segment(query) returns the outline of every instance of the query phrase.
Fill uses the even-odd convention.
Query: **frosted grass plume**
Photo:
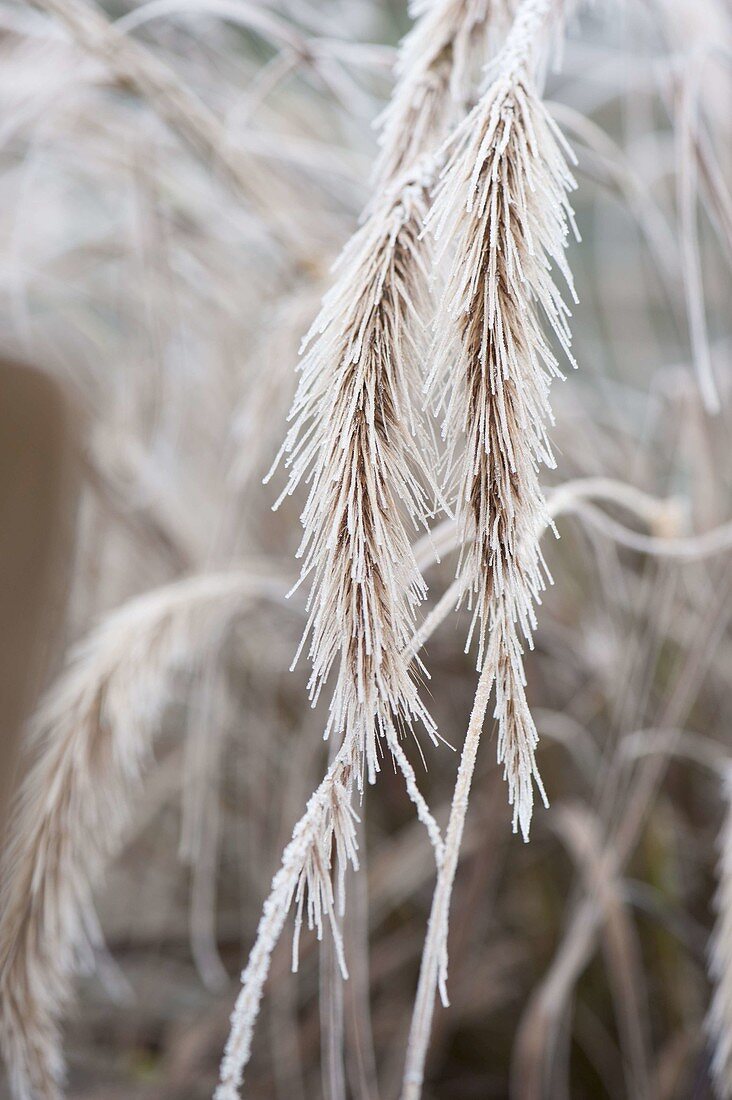
[[[448,476],[463,540],[457,574],[472,614],[468,642],[477,634],[479,670],[489,659],[496,688],[499,763],[503,763],[515,825],[527,839],[533,808],[532,779],[545,799],[535,760],[537,734],[526,700],[522,645],[532,646],[537,606],[548,578],[537,535],[550,522],[539,480],[540,465],[555,465],[546,429],[552,418],[548,395],[553,378],[562,377],[545,325],[571,364],[569,312],[552,275],[559,270],[576,301],[565,252],[573,217],[567,194],[576,186],[567,162],[573,155],[540,100],[535,83],[535,38],[551,9],[550,0],[530,0],[521,7],[503,52],[489,72],[483,97],[448,142],[448,156],[427,223],[437,244],[437,260],[447,260],[448,270],[434,350],[434,365],[426,388],[440,417],[448,451]]]
[[[303,345],[299,386],[290,416],[291,424],[282,452],[290,475],[283,497],[304,481],[309,489],[302,516],[304,535],[297,555],[303,559],[300,582],[311,581],[306,632],[312,669],[309,691],[314,704],[335,663],[339,666],[325,736],[354,737],[359,747],[358,785],[362,786],[363,772],[374,781],[384,745],[392,730],[420,722],[434,739],[435,726],[420,699],[406,651],[426,588],[411,547],[408,524],[415,530],[426,524],[434,506],[426,488],[433,479],[424,455],[429,454],[429,438],[416,413],[428,275],[417,243],[427,208],[426,179],[419,178],[387,196],[348,244],[338,263],[337,279]]]

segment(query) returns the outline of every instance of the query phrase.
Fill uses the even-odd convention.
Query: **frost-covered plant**
[[[457,574],[473,608],[470,635],[478,627],[478,669],[486,668],[496,687],[496,716],[499,722],[498,759],[504,766],[515,823],[527,840],[533,805],[532,779],[545,799],[535,762],[536,730],[526,703],[521,644],[532,645],[535,611],[547,576],[538,541],[549,519],[539,480],[539,465],[554,466],[546,428],[551,419],[549,385],[560,373],[544,324],[571,361],[568,311],[554,281],[553,270],[559,270],[575,295],[564,255],[572,216],[566,195],[575,185],[566,161],[568,149],[537,93],[535,70],[552,5],[548,0],[531,0],[520,7],[507,43],[489,74],[484,95],[447,144],[451,156],[439,184],[428,224],[449,265],[429,386],[437,408],[444,411],[443,434],[447,441],[450,476],[454,482],[462,544]]]
[[[538,732],[554,803],[579,787],[588,811],[543,816],[539,850],[565,836],[560,822],[586,820],[591,843],[564,938],[519,1021],[515,1067],[494,1067],[525,1100],[544,1100],[578,979],[603,933],[612,947],[609,981],[628,1095],[650,1079],[641,967],[637,965],[621,876],[642,832],[664,764],[627,755],[631,725],[682,726],[707,666],[714,672],[713,713],[721,714],[727,659],[721,582],[692,563],[730,550],[724,448],[698,408],[671,334],[688,334],[708,406],[725,401],[724,354],[715,329],[726,305],[705,215],[728,252],[731,239],[725,139],[727,14],[720,0],[663,0],[628,11],[629,26],[647,27],[653,64],[629,64],[600,34],[615,8],[601,5],[568,45],[568,66],[543,102],[544,72],[570,5],[562,0],[419,0],[394,66],[395,89],[384,110],[385,74],[395,63],[382,6],[363,0],[336,5],[340,20],[308,1],[116,4],[111,15],[92,0],[0,0],[0,89],[8,118],[0,153],[0,280],[14,337],[75,382],[93,429],[83,449],[86,474],[69,634],[83,637],[40,708],[4,868],[0,917],[0,1040],[21,1100],[49,1100],[62,1092],[60,1024],[76,973],[99,944],[92,894],[124,837],[146,826],[130,809],[159,726],[162,761],[147,796],[183,803],[180,851],[190,863],[190,914],[175,901],[170,923],[190,934],[193,958],[210,990],[227,979],[216,917],[251,934],[272,865],[278,866],[253,939],[220,1072],[219,1100],[272,1087],[247,1068],[266,981],[274,985],[272,1038],[282,1095],[318,1092],[314,1004],[319,1000],[324,1095],[394,1093],[401,1067],[370,1033],[370,1001],[388,1010],[389,1040],[411,1020],[403,1098],[420,1096],[437,990],[447,1002],[448,922],[454,926],[449,994],[467,1010],[443,1018],[457,1032],[471,1011],[482,1027],[503,968],[511,962],[499,906],[534,908],[534,889],[556,890],[566,868],[516,849],[488,934],[471,907],[491,892],[488,865],[510,842],[500,776],[479,761],[491,709],[516,832],[528,838],[539,778]],[[592,244],[579,260],[586,310],[576,344],[593,369],[618,353],[599,396],[590,370],[555,395],[558,425],[550,430],[549,385],[571,359],[565,247],[572,223],[570,154],[557,123],[576,145]],[[718,1092],[728,1091],[727,898],[722,861],[710,1026]],[[540,650],[528,657],[548,574],[538,540],[570,511],[582,533],[546,550],[561,583],[545,610]],[[606,211],[629,221],[654,260],[654,277],[632,286],[633,252],[603,239]],[[472,707],[444,837],[421,789],[447,806],[452,759],[442,744]],[[368,976],[368,936],[379,950],[381,915],[387,907],[404,980],[379,963]],[[291,400],[280,511],[257,485],[279,444]],[[464,605],[480,678],[476,680],[441,623]],[[412,799],[399,842],[380,843],[394,788]],[[287,990],[275,952],[294,912],[293,961],[306,975]],[[410,986],[424,931],[408,907],[426,898],[438,867],[416,999]],[[310,662],[311,717],[302,680],[284,677],[299,635]],[[322,941],[320,997],[314,996],[306,923]],[[640,490],[692,485],[683,509]],[[300,581],[286,553],[270,576],[272,558],[300,534]],[[414,774],[411,741],[431,759],[429,779]],[[237,876],[219,858],[218,841],[240,852]],[[690,562],[688,582],[670,597],[677,561]],[[461,851],[474,863],[463,881],[455,876]],[[686,516],[705,532],[679,538]],[[114,938],[120,905],[102,921]],[[666,451],[642,446],[662,430]],[[243,767],[222,768],[224,746]],[[369,125],[380,113],[378,151]],[[554,475],[551,438],[563,461]]]
[[[313,671],[309,688],[314,702],[336,661],[339,668],[325,736],[337,736],[347,753],[356,752],[358,787],[364,770],[373,783],[384,751],[391,751],[404,770],[397,737],[418,719],[435,740],[435,726],[420,699],[409,667],[416,657],[410,645],[417,607],[427,591],[413,555],[403,517],[405,510],[415,530],[429,522],[435,462],[418,400],[424,354],[423,330],[430,314],[425,249],[422,242],[439,140],[464,92],[471,42],[489,19],[485,5],[450,2],[428,6],[401,52],[399,81],[385,118],[376,194],[363,225],[340,257],[335,282],[304,345],[301,380],[290,417],[295,421],[282,448],[291,471],[288,494],[305,478],[310,488],[302,520],[304,529],[302,581],[312,575],[308,628]],[[237,1010],[222,1077],[221,1098],[240,1082],[250,1045],[235,1037],[252,1029],[248,1011]],[[256,1011],[258,998],[249,994],[253,970],[246,968],[240,1002]],[[418,813],[427,821],[438,853],[441,848],[436,828],[417,797]],[[405,771],[408,791],[415,797],[414,777]],[[453,55],[459,60],[454,81],[451,77]]]
[[[564,256],[571,214],[566,194],[574,185],[559,134],[542,104],[535,86],[537,57],[553,5],[549,0],[524,0],[481,99],[449,142],[450,158],[444,170],[429,220],[438,241],[443,234],[450,247],[450,268],[444,295],[445,323],[440,323],[433,376],[437,407],[446,409],[443,433],[448,441],[450,466],[457,483],[457,506],[462,542],[458,571],[460,588],[474,603],[471,633],[477,623],[480,679],[464,747],[446,835],[445,859],[439,869],[411,1029],[403,1092],[404,1100],[419,1097],[438,975],[444,1002],[450,898],[464,826],[475,759],[491,691],[495,687],[495,716],[498,722],[498,761],[503,764],[515,821],[528,841],[533,802],[532,780],[547,801],[535,762],[536,728],[526,700],[521,641],[531,644],[535,620],[534,606],[545,583],[539,539],[550,519],[538,479],[539,463],[553,464],[546,431],[549,383],[559,369],[541,326],[545,319],[569,357],[568,312],[553,281],[550,265],[558,267],[572,287]]]
[[[406,650],[415,626],[415,613],[427,592],[412,550],[403,511],[414,530],[427,523],[431,504],[424,486],[431,481],[424,444],[426,434],[415,411],[423,349],[421,328],[427,300],[426,274],[417,241],[426,211],[424,182],[418,180],[383,201],[352,240],[339,261],[336,281],[306,341],[300,383],[291,414],[293,424],[283,449],[291,471],[287,493],[306,480],[309,492],[303,513],[302,580],[312,583],[307,631],[313,670],[310,686],[311,701],[315,702],[335,663],[338,670],[326,735],[353,741],[358,747],[358,783],[364,768],[370,782],[375,780],[384,746],[396,728],[419,720],[433,737],[435,727],[419,697]]]

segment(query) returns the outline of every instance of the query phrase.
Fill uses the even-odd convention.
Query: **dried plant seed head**
[[[538,539],[549,519],[538,476],[540,465],[554,465],[548,437],[550,382],[561,373],[545,325],[571,363],[569,312],[554,282],[553,271],[559,270],[575,296],[564,253],[572,218],[567,193],[576,185],[567,166],[567,147],[539,98],[533,79],[533,42],[552,5],[536,1],[522,5],[507,43],[491,72],[485,94],[448,143],[448,158],[428,220],[440,257],[449,262],[428,387],[431,400],[441,417],[448,453],[448,479],[461,528],[462,544],[458,570],[463,595],[473,610],[469,638],[478,633],[478,668],[488,659],[494,664],[499,760],[504,766],[516,826],[527,837],[533,804],[532,776],[544,798],[534,757],[537,735],[525,698],[522,644],[532,645],[536,607],[548,579]]]
[[[313,671],[309,689],[314,703],[335,663],[338,669],[326,734],[356,738],[369,780],[374,779],[389,731],[421,722],[433,737],[435,728],[418,694],[407,648],[414,630],[416,610],[427,591],[410,546],[410,532],[426,524],[435,507],[430,438],[418,412],[428,275],[419,238],[427,207],[426,179],[420,178],[384,198],[346,248],[338,264],[336,282],[303,345],[300,382],[290,417],[292,424],[282,451],[290,472],[286,494],[305,481],[309,490],[302,516],[304,534],[299,553],[303,560],[301,581],[311,580],[307,634]]]

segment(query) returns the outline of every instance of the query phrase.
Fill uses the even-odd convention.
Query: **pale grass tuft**
[[[63,676],[53,688],[34,720],[33,736],[36,757],[22,789],[3,866],[0,927],[0,1045],[12,1074],[14,1095],[22,1100],[59,1098],[63,1064],[57,1020],[69,998],[74,972],[91,963],[101,940],[94,911],[93,888],[108,858],[115,852],[128,818],[130,799],[145,766],[167,699],[171,672],[203,644],[212,631],[203,629],[206,615],[219,623],[241,609],[242,603],[262,596],[282,600],[286,589],[279,577],[246,571],[196,577],[146,594],[115,612],[76,649]]]

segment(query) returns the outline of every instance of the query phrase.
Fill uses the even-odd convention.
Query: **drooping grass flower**
[[[554,465],[547,433],[550,382],[561,373],[547,329],[571,363],[569,313],[553,278],[558,270],[575,296],[564,254],[572,215],[567,196],[575,184],[567,165],[568,149],[538,96],[534,78],[536,28],[544,23],[552,4],[538,0],[522,5],[504,51],[490,71],[484,96],[449,141],[449,161],[442,175],[428,223],[449,266],[429,388],[436,408],[441,412],[462,539],[458,575],[472,610],[471,634],[478,633],[478,669],[488,662],[496,691],[496,715],[499,724],[498,759],[504,766],[516,827],[527,837],[532,813],[532,779],[545,797],[535,764],[536,730],[526,702],[522,645],[532,645],[536,609],[547,577],[538,539],[549,519],[539,480],[540,465]]]

